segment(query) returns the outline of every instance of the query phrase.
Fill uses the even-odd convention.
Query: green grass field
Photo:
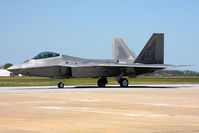
[[[0,81],[0,85],[1,87],[10,86],[57,86],[58,82],[60,82],[60,80],[56,79],[52,79],[40,77],[10,77],[2,78],[1,76]],[[163,78],[159,78],[143,77],[139,77],[137,78],[133,78],[129,79],[129,83],[132,84],[199,84],[199,77],[181,77]],[[76,78],[74,79],[65,79],[64,82],[65,85],[96,85],[98,79],[84,78]],[[108,78],[109,85],[119,84],[114,80],[116,79],[113,78]]]

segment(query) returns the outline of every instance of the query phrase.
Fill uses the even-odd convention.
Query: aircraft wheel
[[[120,86],[123,87],[128,87],[128,80],[126,78],[122,78],[119,83],[120,83]]]
[[[106,78],[100,78],[97,83],[98,85],[98,87],[105,87],[108,82]]]
[[[64,83],[60,82],[58,84],[58,88],[64,88]]]

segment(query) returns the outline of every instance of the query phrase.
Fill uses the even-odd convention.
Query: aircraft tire
[[[105,87],[107,83],[108,83],[106,78],[100,78],[97,83],[98,85],[98,87]]]
[[[64,83],[60,82],[58,84],[58,88],[64,88]]]
[[[128,83],[129,84],[127,79],[126,78],[122,78],[119,83],[120,83],[120,86],[123,87],[128,87]]]

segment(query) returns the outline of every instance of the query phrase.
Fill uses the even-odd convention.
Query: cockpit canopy
[[[41,59],[55,57],[60,56],[60,54],[52,52],[43,52],[39,54],[32,59]]]

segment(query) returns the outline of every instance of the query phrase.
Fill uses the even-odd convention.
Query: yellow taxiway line
[[[92,132],[103,133],[116,133],[118,132],[114,132],[102,130],[89,129],[77,128],[68,127],[62,126],[50,126],[48,125],[34,124],[21,123],[15,122],[6,122],[0,121],[0,123],[4,124],[17,125],[33,126],[36,127],[34,126],[39,127],[44,127],[53,128],[62,129],[71,130],[86,131]]]
[[[20,118],[0,118],[0,120],[7,120],[24,121],[41,121],[52,122],[54,121],[59,122],[57,121],[64,122],[64,121],[67,122],[67,121],[74,122],[91,123],[99,123],[116,124],[122,124],[139,125],[153,125],[170,126],[190,126],[199,127],[199,123],[194,124],[188,123],[177,123],[161,122],[127,122],[117,121],[119,122],[115,121],[90,121],[74,120],[63,120],[47,119],[36,119]],[[75,128],[70,128],[69,126],[69,129],[79,130],[80,129],[80,130],[93,131],[97,132],[110,133],[114,133],[116,132],[112,132],[100,130],[93,130],[87,129]],[[59,128],[64,128],[62,127],[61,127]],[[0,122],[1,123],[2,123],[4,122]],[[48,127],[47,125],[46,127]],[[54,127],[53,125],[52,127]]]

